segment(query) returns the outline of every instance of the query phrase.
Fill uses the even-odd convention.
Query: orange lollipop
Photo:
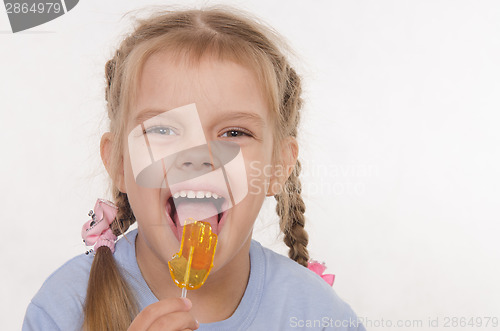
[[[174,281],[182,290],[182,296],[185,297],[186,293],[186,289],[192,290],[201,287],[204,283],[213,265],[213,260],[217,243],[217,235],[213,233],[209,222],[203,222],[189,219],[194,222],[184,225],[180,249],[178,253],[174,254],[173,258],[168,262],[171,275]]]

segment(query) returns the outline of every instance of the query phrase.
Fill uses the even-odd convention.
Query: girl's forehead
[[[216,59],[212,56],[202,58],[198,61],[190,61],[186,59],[179,59],[167,53],[162,52],[151,56],[146,60],[138,80],[138,90],[139,94],[157,93],[161,94],[170,93],[178,94],[178,92],[200,93],[205,92],[220,92],[229,91],[234,93],[245,91],[244,95],[257,94],[261,88],[260,84],[253,70],[233,61]]]
[[[179,59],[166,51],[150,56],[145,62],[137,81],[137,92],[135,102],[131,108],[131,117],[140,117],[142,112],[152,109],[168,111],[192,103],[196,103],[202,122],[206,113],[218,116],[223,116],[229,112],[246,112],[253,113],[265,121],[269,120],[268,100],[265,96],[255,73],[247,67],[229,60],[220,60],[213,57],[205,57],[196,62]]]

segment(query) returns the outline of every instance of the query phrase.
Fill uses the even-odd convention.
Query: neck
[[[210,274],[205,283],[201,288],[192,291],[188,291],[187,296],[193,303],[193,307],[191,311],[197,320],[201,323],[209,323],[224,320],[230,317],[234,312],[238,306],[244,294],[248,282],[250,271],[250,263],[249,252],[251,240],[251,235],[234,258],[221,268]],[[169,298],[180,297],[181,289],[176,286],[171,278],[168,265],[160,260],[141,239],[139,233],[136,238],[136,253],[138,265],[145,280],[154,295],[160,300]]]

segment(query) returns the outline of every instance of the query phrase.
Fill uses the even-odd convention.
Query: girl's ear
[[[126,193],[126,188],[124,184],[124,172],[123,163],[118,164],[118,169],[112,169],[111,160],[111,153],[113,146],[112,134],[110,132],[106,132],[101,139],[100,146],[100,150],[101,158],[106,169],[109,175],[113,179],[114,185],[118,188],[121,193]]]
[[[274,171],[271,177],[268,189],[266,196],[273,196],[279,194],[283,190],[285,182],[289,177],[295,167],[297,161],[298,155],[298,149],[299,149],[297,141],[294,137],[290,136],[290,137],[285,138],[280,147],[281,148],[280,159],[278,163],[275,167]]]

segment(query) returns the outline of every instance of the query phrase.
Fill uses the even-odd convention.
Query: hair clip
[[[88,214],[88,217],[89,215],[92,219],[92,223],[91,221],[90,226],[93,226],[95,223],[95,214],[93,210],[90,210]]]
[[[94,208],[94,210],[89,210],[91,211],[87,214],[92,218],[83,225],[81,233],[83,240],[86,246],[90,246],[94,245],[93,249],[86,252],[87,255],[98,250],[97,249],[102,246],[107,246],[114,253],[115,242],[117,237],[114,235],[110,227],[111,223],[115,220],[118,209],[112,202],[102,199],[98,199]]]
[[[318,275],[324,280],[331,286],[333,286],[335,275],[333,274],[324,274],[325,269],[326,271],[326,266],[324,262],[321,263],[317,261],[313,260],[309,260],[308,263],[308,269],[314,272]]]

